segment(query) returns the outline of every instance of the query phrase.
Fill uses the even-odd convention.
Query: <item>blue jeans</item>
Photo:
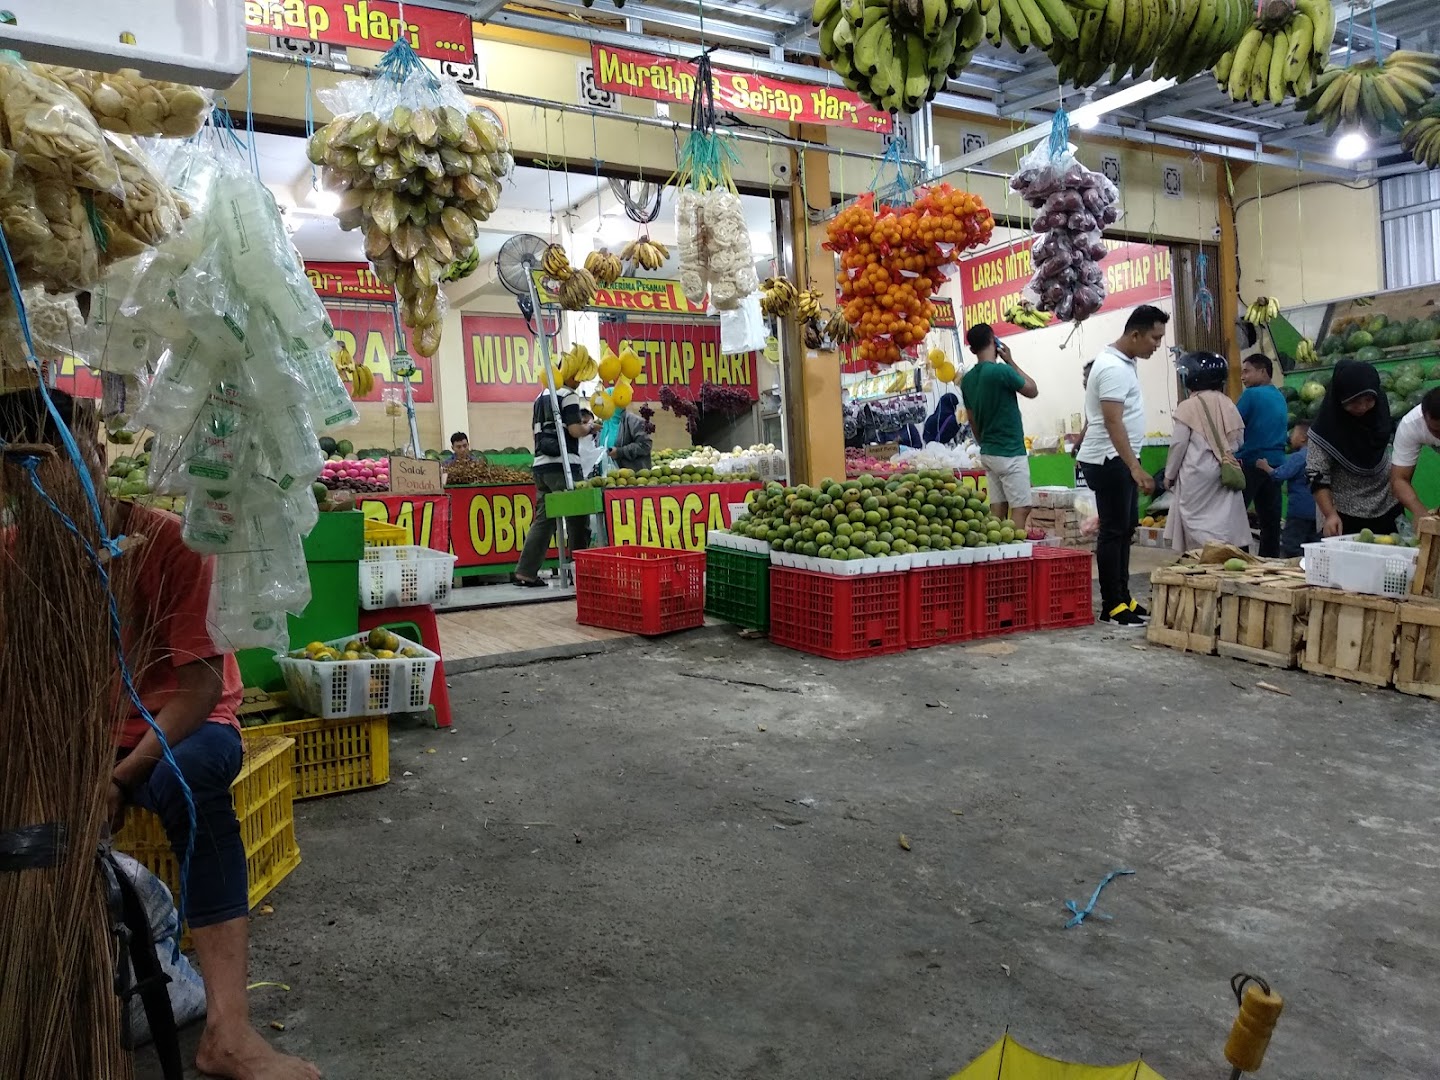
[[[1307,517],[1287,518],[1282,529],[1280,539],[1280,555],[1285,558],[1295,558],[1303,555],[1303,544],[1319,542],[1320,538],[1313,515]]]
[[[191,928],[204,927],[247,916],[249,908],[246,856],[230,788],[240,769],[243,757],[243,745],[239,733],[228,725],[206,721],[199,729],[170,749],[194,798],[197,830],[187,883],[187,923]],[[182,861],[189,830],[188,809],[174,769],[163,759],[157,763],[146,783],[135,791],[135,804],[160,816],[178,863]]]

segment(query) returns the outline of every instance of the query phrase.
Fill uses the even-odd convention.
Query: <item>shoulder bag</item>
[[[1200,403],[1208,424],[1212,448],[1220,463],[1220,479],[1223,488],[1233,491],[1244,491],[1247,485],[1243,469],[1236,460],[1219,430],[1218,425],[1208,406],[1208,402],[1202,400]]]

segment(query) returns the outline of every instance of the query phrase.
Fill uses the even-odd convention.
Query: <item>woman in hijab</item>
[[[1335,366],[1333,377],[1310,431],[1307,470],[1316,504],[1322,536],[1348,535],[1366,529],[1385,535],[1393,533],[1402,510],[1389,485],[1390,459],[1389,446],[1393,432],[1389,406],[1376,369],[1368,363],[1344,360]]]
[[[952,445],[961,433],[956,414],[959,406],[959,399],[956,394],[946,393],[940,398],[936,408],[924,423],[922,435],[924,443],[938,442],[947,446]]]
[[[1252,543],[1242,490],[1227,489],[1221,482],[1221,461],[1233,458],[1243,440],[1245,425],[1236,406],[1223,391],[1228,379],[1228,361],[1213,352],[1188,355],[1182,363],[1188,396],[1174,411],[1171,443],[1164,475],[1166,489],[1173,492],[1164,536],[1179,553],[1200,547],[1211,540],[1246,548]]]

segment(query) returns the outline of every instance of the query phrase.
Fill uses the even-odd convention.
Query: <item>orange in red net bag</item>
[[[994,228],[994,218],[979,197],[942,183],[922,190],[910,206],[874,208],[874,195],[866,195],[839,213],[828,225],[826,247],[840,255],[838,289],[845,319],[856,329],[858,341],[853,354],[875,370],[914,354],[930,330],[934,309],[929,299],[953,269],[963,251],[988,243]]]

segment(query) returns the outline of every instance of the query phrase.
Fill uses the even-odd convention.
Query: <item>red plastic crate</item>
[[[705,552],[626,546],[575,551],[577,618],[578,623],[643,635],[656,635],[703,625]]]
[[[1035,626],[1038,630],[1088,625],[1094,622],[1091,556],[1089,552],[1063,548],[1035,548],[1034,555]]]
[[[912,569],[906,576],[906,610],[905,635],[909,648],[916,648],[970,640],[977,636],[977,626],[972,598],[978,586],[974,565],[951,565]]]
[[[1035,628],[1035,600],[1033,586],[1034,557],[998,560],[972,564],[972,569],[976,571],[972,615],[976,636],[981,637],[1024,631]]]
[[[841,660],[900,652],[906,649],[904,608],[906,602],[905,573],[892,573],[837,576],[772,565],[770,580],[770,640],[775,643],[823,657]]]

